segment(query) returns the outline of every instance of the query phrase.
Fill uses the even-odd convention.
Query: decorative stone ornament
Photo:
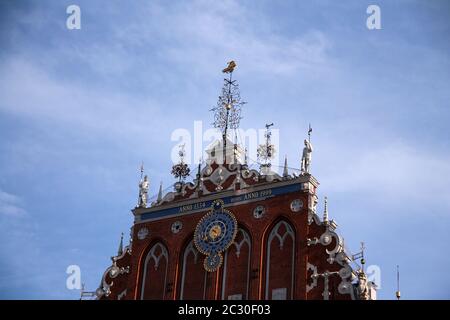
[[[174,234],[176,234],[180,232],[183,226],[183,225],[181,221],[175,221],[171,226],[171,232]]]
[[[144,227],[139,230],[137,235],[139,240],[143,240],[148,236],[149,232],[148,228],[147,228]]]
[[[293,212],[299,212],[303,207],[303,203],[300,199],[296,199],[291,202],[290,207]]]
[[[263,217],[266,211],[265,207],[262,205],[258,205],[253,211],[253,215],[255,219],[259,219]]]

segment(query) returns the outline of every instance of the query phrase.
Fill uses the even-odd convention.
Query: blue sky
[[[450,119],[450,41],[450,3],[446,1],[207,1],[10,1],[1,0],[0,5],[0,252],[0,298],[77,299],[80,293],[66,289],[66,267],[72,264],[79,264],[87,289],[95,289],[117,248],[121,231],[128,235],[132,222],[130,210],[136,203],[139,164],[143,161],[151,181],[151,193],[156,193],[160,181],[170,186],[171,149],[176,145],[170,138],[174,129],[185,128],[192,131],[195,119],[210,124],[213,116],[207,111],[215,105],[223,79],[220,71],[231,58],[238,62],[236,75],[245,104],[241,128],[261,128],[270,120],[280,131],[279,154],[288,156],[290,166],[299,167],[302,144],[309,122],[313,125],[313,173],[321,183],[319,196],[328,196],[331,217],[336,219],[347,246],[355,253],[361,240],[366,242],[367,263],[381,266],[381,287],[378,294],[381,299],[394,299],[396,265],[400,264],[402,294],[405,299],[450,299],[450,258],[448,254],[450,211],[450,148],[448,123]],[[368,30],[366,9],[372,3],[381,7],[382,30]],[[81,7],[81,30],[67,30],[66,9],[72,3]]]

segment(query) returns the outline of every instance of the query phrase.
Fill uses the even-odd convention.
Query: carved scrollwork
[[[310,246],[315,245],[319,243],[319,239],[316,237],[315,237],[312,239],[308,238],[307,241],[307,246]]]
[[[308,292],[310,291],[317,286],[318,273],[317,272],[317,267],[310,263],[308,263],[307,266],[307,271],[312,271],[313,273],[311,276],[312,281],[311,284],[307,284],[306,287],[306,292]]]
[[[331,250],[326,249],[326,253],[330,256],[329,257],[327,260],[330,264],[334,263],[336,260],[336,255],[340,252],[341,252],[343,248],[342,244],[342,240],[337,233],[336,233],[332,231],[328,230],[320,237],[322,238],[323,236],[325,240],[325,238],[324,234],[328,234],[327,233],[332,237],[330,238],[335,238],[336,242],[336,243],[335,247]]]
[[[118,276],[122,274],[129,273],[130,271],[130,266],[122,267],[117,267],[117,261],[123,258],[127,254],[131,254],[131,247],[127,246],[121,255],[117,256],[111,257],[112,265],[106,269],[102,277],[101,284],[99,288],[96,291],[97,298],[104,296],[108,297],[111,293],[111,288],[115,282],[113,281],[110,283],[107,282],[107,275],[112,279],[114,279]]]

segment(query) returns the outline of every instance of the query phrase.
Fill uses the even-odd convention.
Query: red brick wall
[[[294,299],[323,299],[323,280],[319,278],[317,287],[306,294],[306,285],[311,282],[311,272],[307,272],[307,262],[312,263],[318,267],[318,272],[337,271],[341,268],[336,264],[328,264],[325,249],[322,245],[307,246],[307,238],[319,237],[325,230],[325,226],[318,226],[314,223],[308,226],[308,194],[304,192],[295,192],[255,202],[226,207],[238,220],[239,226],[247,230],[251,240],[251,249],[244,243],[238,259],[234,244],[229,249],[226,265],[227,272],[224,289],[222,281],[224,265],[217,272],[211,273],[206,272],[206,282],[203,265],[204,255],[199,253],[195,263],[194,253],[190,253],[187,260],[182,299],[221,299],[233,294],[241,293],[244,299],[264,299],[266,290],[266,271],[269,266],[269,299],[273,288],[287,288],[288,299],[292,294]],[[208,210],[202,212],[134,225],[133,245],[130,266],[130,273],[127,277],[128,299],[140,299],[145,259],[148,252],[156,242],[161,242],[167,247],[169,259],[167,267],[167,278],[164,286],[163,275],[166,267],[162,265],[156,270],[148,270],[148,275],[152,280],[145,286],[146,298],[180,299],[181,295],[184,251],[193,238],[193,232],[199,220]],[[282,250],[276,237],[271,245],[270,263],[266,265],[267,239],[273,227],[281,220],[288,222],[295,234],[294,240],[286,237]],[[340,280],[338,276],[331,276],[329,284],[331,299],[349,299],[348,295],[343,296],[338,294],[337,289]],[[266,207],[266,214],[260,219],[254,219],[252,209],[261,204]],[[293,199],[301,199],[303,203],[302,211],[295,213],[291,211],[290,204]],[[136,235],[141,227],[147,227],[151,232],[145,240],[139,240]],[[171,233],[171,224],[176,221],[180,221],[184,224],[182,230],[176,234]],[[291,285],[291,269],[294,268],[294,286]],[[294,265],[292,265],[292,246],[295,246]],[[250,254],[250,268],[248,268],[248,258]],[[334,242],[327,247],[334,248]],[[248,297],[246,296],[248,279]],[[278,232],[283,231],[284,225]]]

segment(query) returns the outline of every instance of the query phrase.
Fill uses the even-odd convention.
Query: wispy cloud
[[[382,266],[392,263],[392,255],[423,247],[424,266],[418,266],[414,255],[402,255],[404,262],[417,268],[409,275],[430,274],[429,282],[417,280],[411,291],[414,297],[433,296],[435,287],[424,289],[428,283],[447,282],[450,277],[434,272],[433,265],[446,265],[448,259],[440,254],[445,233],[443,225],[448,224],[450,180],[448,132],[448,40],[448,22],[438,8],[391,5],[381,0],[384,28],[378,32],[365,30],[365,6],[359,1],[347,3],[285,1],[278,6],[266,1],[136,1],[127,5],[120,1],[79,1],[82,11],[82,30],[70,31],[65,28],[65,5],[45,2],[8,5],[1,20],[0,105],[0,227],[3,237],[0,246],[11,258],[0,263],[2,289],[12,288],[25,298],[40,290],[43,296],[70,296],[64,286],[65,266],[72,263],[86,264],[90,289],[97,284],[108,255],[117,248],[117,235],[132,223],[126,212],[134,203],[137,189],[138,167],[142,157],[151,180],[171,183],[170,164],[171,132],[179,127],[193,131],[193,120],[203,120],[205,130],[213,117],[206,111],[215,104],[222,80],[221,70],[229,59],[235,59],[239,65],[236,73],[246,104],[241,128],[259,128],[271,120],[280,130],[280,160],[286,153],[291,167],[299,167],[302,142],[309,121],[313,126],[313,173],[321,183],[319,195],[329,195],[331,212],[346,231],[346,239],[363,238],[372,244],[370,252],[379,252],[375,261]],[[406,225],[409,234],[420,233],[405,244],[396,240]],[[28,186],[26,197],[12,190],[18,179]],[[46,271],[44,276],[22,277],[30,267]],[[437,239],[432,253],[423,238]],[[424,23],[411,29],[418,17]],[[424,209],[433,213],[423,217]],[[33,290],[18,290],[33,285]],[[372,225],[383,226],[376,231]]]
[[[200,1],[196,1],[188,3],[178,3],[172,6],[166,6],[157,2],[150,4],[142,10],[135,21],[124,28],[118,28],[115,35],[122,43],[138,46],[158,40],[161,44],[155,49],[157,58],[182,64],[190,71],[196,73],[200,70],[205,74],[217,69],[216,60],[225,61],[231,58],[236,59],[239,64],[245,65],[244,73],[256,73],[269,75],[284,74],[293,74],[300,69],[312,69],[319,68],[328,59],[327,52],[332,44],[329,38],[323,33],[316,29],[306,30],[302,35],[294,37],[288,37],[281,33],[277,33],[269,23],[254,13],[253,9],[244,6],[238,1],[222,1],[218,2]],[[168,23],[161,23],[161,16]]]
[[[0,214],[12,217],[22,216],[26,214],[26,210],[23,207],[23,200],[19,197],[15,195],[6,192],[2,190],[0,190]]]

